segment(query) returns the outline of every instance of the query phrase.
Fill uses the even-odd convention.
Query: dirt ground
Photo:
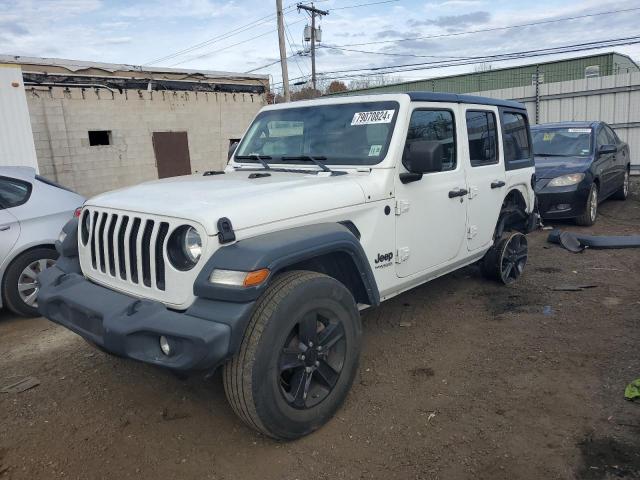
[[[476,267],[470,267],[403,294],[364,314],[365,337],[360,372],[345,405],[331,422],[315,434],[296,442],[277,443],[243,427],[226,402],[219,373],[207,381],[198,376],[184,380],[156,368],[106,355],[87,345],[81,338],[43,319],[20,319],[0,313],[0,387],[32,375],[41,384],[23,393],[0,393],[0,479],[104,478],[205,479],[492,479],[640,478],[640,404],[623,400],[624,385],[640,376],[640,250],[587,251],[577,255],[545,242],[547,231],[530,234],[530,258],[525,275],[515,286],[503,287],[483,280]],[[637,183],[634,196],[626,202],[606,201],[596,227],[584,230],[602,234],[640,234],[640,197]],[[555,291],[554,286],[596,285],[584,291]],[[579,229],[567,223],[562,228]]]

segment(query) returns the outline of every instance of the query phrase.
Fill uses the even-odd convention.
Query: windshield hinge
[[[410,202],[407,200],[398,200],[396,201],[395,212],[396,216],[399,216],[409,211],[410,206]]]

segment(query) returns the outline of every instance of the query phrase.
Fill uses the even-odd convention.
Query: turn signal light
[[[267,269],[263,269],[255,271],[248,272],[244,280],[243,284],[245,287],[249,287],[258,285],[268,278],[270,271]]]

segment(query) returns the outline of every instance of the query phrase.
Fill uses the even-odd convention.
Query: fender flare
[[[361,243],[347,227],[338,223],[322,223],[313,225],[297,227],[252,237],[218,249],[207,262],[200,272],[194,284],[194,293],[197,297],[234,302],[246,302],[256,300],[264,291],[273,277],[279,272],[294,264],[322,255],[339,252],[349,256],[357,270],[369,300],[371,306],[380,304],[380,297],[374,275]],[[211,284],[209,278],[214,269],[242,271],[254,271],[268,267],[271,273],[267,281],[255,287],[241,288],[237,287]]]

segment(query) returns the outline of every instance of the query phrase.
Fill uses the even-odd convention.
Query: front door
[[[504,156],[499,149],[498,122],[498,110],[494,107],[475,107],[464,107],[465,115],[468,156],[470,160],[470,166],[467,170],[467,183],[469,192],[468,203],[467,246],[471,252],[488,246],[492,240],[500,210],[505,195],[506,183]]]
[[[191,168],[188,144],[187,132],[153,132],[152,139],[158,172],[158,178],[164,178],[191,174]]]
[[[397,276],[405,277],[434,270],[458,256],[465,238],[466,208],[464,165],[460,161],[461,156],[456,145],[456,134],[460,123],[457,117],[458,105],[445,108],[442,104],[417,104],[411,113],[410,123],[406,142],[407,146],[416,141],[438,141],[442,146],[442,167],[441,171],[424,174],[420,180],[403,184],[399,176],[396,180],[396,213],[397,217],[396,236],[397,249],[395,259]]]

